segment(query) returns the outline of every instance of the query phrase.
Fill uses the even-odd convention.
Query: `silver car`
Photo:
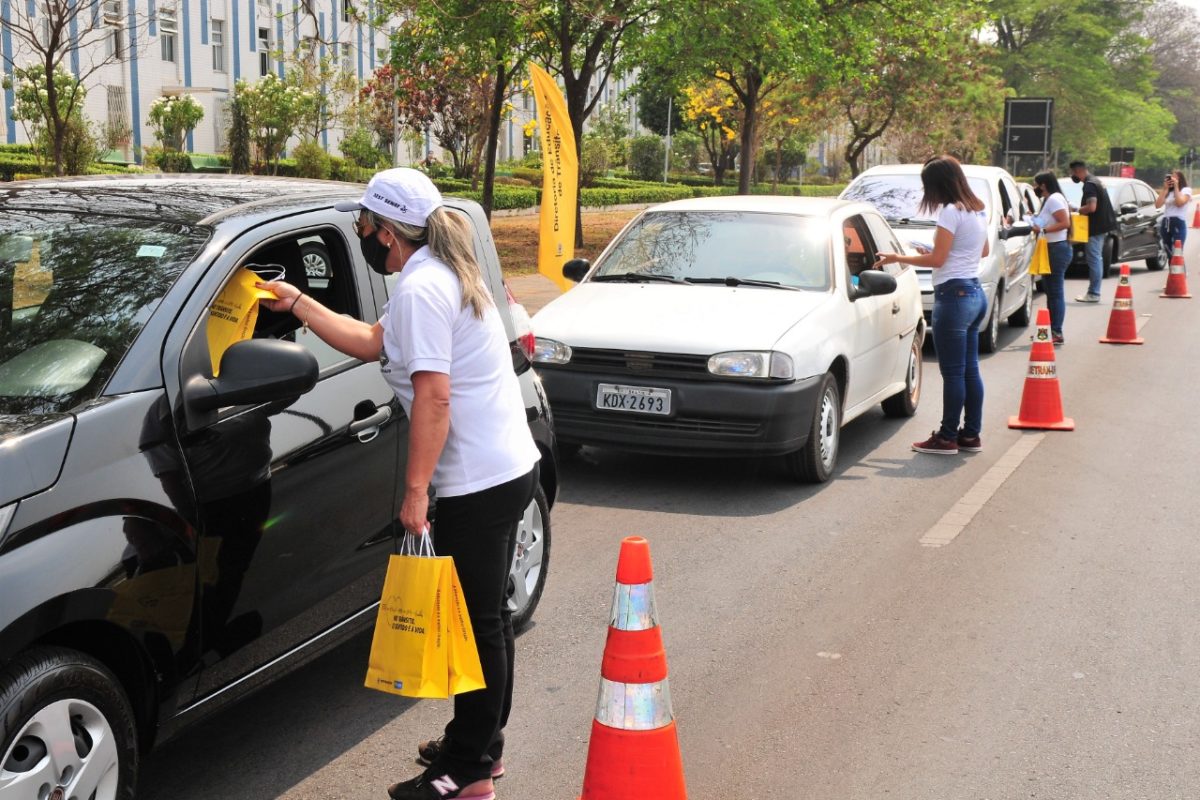
[[[980,332],[980,351],[990,353],[997,349],[1000,321],[1006,319],[1011,326],[1025,327],[1031,322],[1034,296],[1034,285],[1029,269],[1035,242],[1028,226],[1019,223],[1030,211],[1023,202],[1023,195],[1013,177],[1002,168],[976,165],[962,165],[972,191],[985,203],[991,245],[989,255],[982,259],[979,278],[988,299],[987,320]],[[843,199],[867,202],[875,206],[886,218],[901,239],[909,246],[932,247],[936,224],[932,217],[919,211],[923,191],[920,179],[921,164],[899,164],[873,167],[855,178],[840,195]],[[932,269],[918,268],[924,314],[929,320],[933,305]]]

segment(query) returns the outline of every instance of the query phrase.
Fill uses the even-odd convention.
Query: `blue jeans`
[[[986,317],[987,305],[986,295],[977,279],[952,279],[935,287],[932,330],[943,386],[943,416],[939,433],[944,438],[954,440],[958,436],[960,419],[965,416],[962,427],[963,436],[977,437],[981,431],[984,388],[979,368],[978,352],[980,327]]]
[[[1177,239],[1181,244],[1186,241],[1187,233],[1187,224],[1185,219],[1173,217],[1163,217],[1160,222],[1160,235],[1162,239],[1165,251],[1169,256],[1174,255],[1174,243]]]
[[[1041,284],[1047,298],[1047,307],[1050,313],[1052,333],[1062,333],[1066,307],[1064,282],[1065,274],[1073,256],[1073,249],[1068,241],[1061,242],[1048,242],[1048,251],[1051,270],[1050,274],[1041,276]]]
[[[1089,273],[1088,294],[1097,296],[1101,295],[1101,285],[1103,274],[1103,249],[1107,234],[1101,233],[1089,237],[1085,247]]]

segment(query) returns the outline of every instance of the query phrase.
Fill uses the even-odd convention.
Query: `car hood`
[[[74,426],[74,417],[68,414],[18,416],[0,415],[0,507],[48,488],[56,481],[61,469]]]
[[[827,292],[708,285],[584,283],[548,304],[533,317],[532,326],[536,336],[557,340],[574,347],[632,350],[706,355],[731,350],[772,348],[780,337],[819,305],[830,300]]]

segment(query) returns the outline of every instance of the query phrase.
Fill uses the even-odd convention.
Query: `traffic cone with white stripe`
[[[1133,295],[1130,283],[1130,268],[1128,264],[1122,264],[1120,268],[1120,276],[1106,335],[1098,341],[1102,343],[1142,345],[1145,340],[1138,335],[1136,318],[1133,307]]]
[[[1170,261],[1168,278],[1165,290],[1160,296],[1165,298],[1188,299],[1193,296],[1188,292],[1186,273],[1186,268],[1183,256],[1183,243],[1176,239]]]
[[[1019,415],[1009,418],[1008,427],[1018,429],[1058,430],[1067,431],[1074,430],[1074,420],[1064,417],[1050,326],[1049,310],[1043,308],[1038,311],[1037,328],[1031,349],[1027,376],[1025,381]]]
[[[649,543],[642,537],[626,537],[621,544],[610,624],[601,667],[601,684],[590,739],[581,800],[686,800],[684,774],[668,686],[666,658],[655,605]]]

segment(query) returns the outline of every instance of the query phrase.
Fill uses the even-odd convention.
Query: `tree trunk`
[[[739,158],[739,181],[738,194],[746,195],[750,194],[753,170],[754,144],[756,132],[759,92],[761,88],[761,78],[752,70],[745,77],[745,96],[743,100],[745,113],[741,135],[741,144]]]
[[[502,115],[504,94],[512,73],[507,72],[504,63],[497,61],[496,66],[495,87],[489,112],[487,140],[484,169],[484,180],[481,201],[485,215],[490,220],[494,202],[494,185],[499,133]]]
[[[582,162],[582,144],[584,115],[589,84],[576,80],[573,86],[569,86],[566,97],[568,112],[575,140],[575,148],[577,163]],[[584,246],[582,219],[581,191],[582,187],[582,173],[580,169],[577,193],[575,231],[575,247],[580,248]]]

